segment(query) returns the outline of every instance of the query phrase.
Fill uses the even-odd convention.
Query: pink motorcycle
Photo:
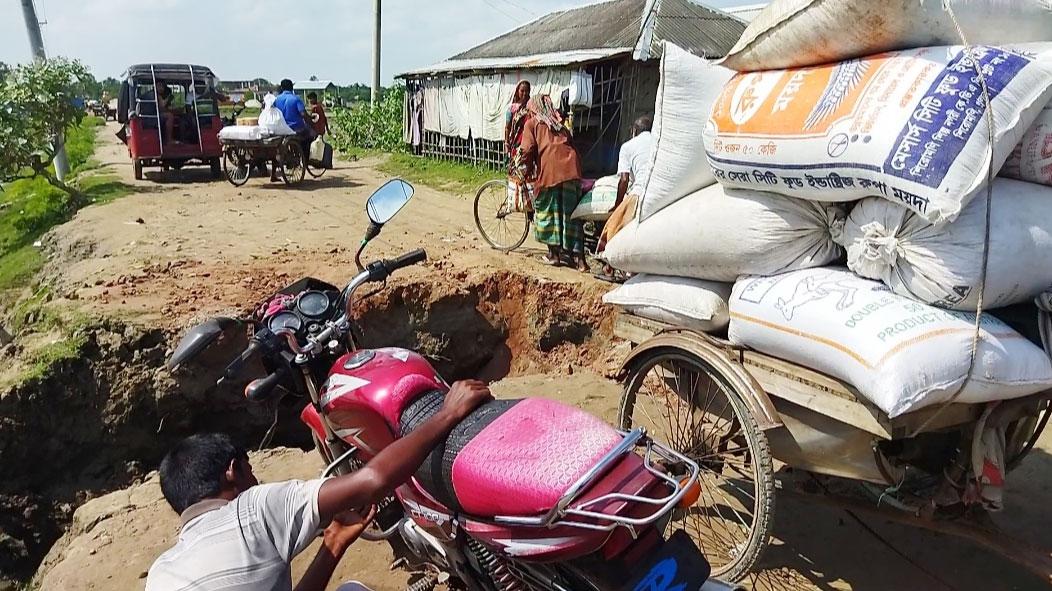
[[[682,531],[666,537],[673,515],[687,511],[700,494],[698,463],[649,438],[641,429],[623,433],[578,408],[542,398],[488,402],[468,417],[430,455],[413,478],[384,502],[366,539],[390,543],[400,563],[423,574],[411,591],[431,590],[441,582],[453,588],[475,591],[550,590],[576,591],[609,590],[667,591],[732,589],[709,578],[709,565],[692,540]],[[287,392],[309,399],[300,416],[313,432],[316,447],[328,463],[323,476],[346,474],[361,467],[387,445],[414,430],[439,409],[449,386],[425,359],[413,351],[395,348],[359,349],[352,308],[357,291],[366,284],[385,282],[395,271],[427,260],[423,250],[361,266],[361,252],[413,195],[412,185],[395,179],[377,190],[366,203],[371,224],[357,256],[360,272],[343,290],[308,277],[271,298],[251,322],[254,332],[247,349],[225,370],[224,379],[236,378],[248,360],[257,356],[270,373],[245,387],[247,398],[259,402]],[[233,319],[213,319],[192,330],[181,342],[169,363],[172,368],[197,355],[224,333],[242,325]]]

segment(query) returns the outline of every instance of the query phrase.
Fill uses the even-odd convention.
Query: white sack
[[[586,221],[600,221],[608,218],[612,209],[615,207],[619,181],[619,177],[615,175],[600,178],[596,181],[591,190],[585,194],[571,215],[571,219],[578,219]]]
[[[983,94],[967,50],[960,47],[928,47],[806,69],[739,74],[730,81],[714,107],[705,135],[705,147],[717,179],[725,185],[775,191],[796,197],[826,201],[845,201],[878,195],[906,205],[933,223],[953,220],[987,179],[990,154]],[[1052,44],[1036,44],[1014,49],[981,47],[971,48],[985,71],[992,100],[994,132],[993,168],[996,173],[1052,95]]]
[[[975,322],[973,313],[945,311],[891,293],[884,284],[860,278],[844,268],[825,268],[800,271],[768,278],[748,277],[736,282],[730,303],[731,317],[729,340],[838,378],[854,386],[862,395],[892,417],[946,401],[958,390],[967,376]],[[986,313],[974,371],[956,402],[975,403],[1023,397],[1052,387],[1052,366],[1044,351],[995,318]]]
[[[753,20],[722,63],[735,70],[748,71],[799,67],[833,62],[895,50],[938,45],[961,44],[962,40],[941,0],[774,0]],[[994,45],[1052,40],[1052,3],[1047,0],[953,0],[951,5],[969,43]]]
[[[262,133],[272,135],[295,135],[296,132],[288,126],[281,111],[274,106],[276,99],[274,95],[268,93],[264,98],[264,107],[261,111],[258,117],[257,122],[258,127],[262,129]]]
[[[676,326],[708,332],[718,332],[724,330],[730,322],[727,301],[730,297],[732,284],[685,278],[640,274],[633,277],[616,289],[604,295],[602,302],[618,306],[635,315]]]
[[[695,56],[671,43],[665,42],[661,64],[661,78],[657,93],[653,130],[654,142],[652,170],[638,209],[638,219],[643,220],[681,198],[716,182],[705,155],[703,133],[712,106],[724,86],[735,73],[731,70],[716,66],[711,61]]]
[[[1005,177],[1052,186],[1052,105],[1048,105],[1041,112],[1035,121],[1027,131],[1019,144],[1009,157],[1001,170],[1000,175]]]
[[[848,217],[841,239],[847,251],[847,262],[850,269],[861,276],[882,281],[896,293],[939,307],[974,311],[977,307],[985,229],[986,198],[984,193],[972,201],[954,223],[933,226],[911,211],[883,199],[869,198],[858,203]],[[1030,300],[1052,286],[1052,188],[1008,179],[996,179],[993,185],[988,273],[984,301],[985,309],[1001,307]]]
[[[831,236],[831,228],[839,228],[843,222],[843,214],[839,207],[789,198],[773,194],[747,190],[729,191],[719,185],[712,185],[674,203],[643,222],[633,222],[617,233],[607,246],[605,256],[610,265],[624,271],[732,282],[741,274],[767,275],[828,264],[838,258],[842,252]]]
[[[259,126],[235,125],[233,126],[224,126],[219,132],[217,137],[221,140],[225,140],[258,141],[272,136],[272,134],[264,128]]]

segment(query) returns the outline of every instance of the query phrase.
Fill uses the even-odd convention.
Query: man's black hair
[[[218,433],[194,435],[183,440],[168,452],[160,466],[160,485],[165,498],[177,513],[181,513],[190,506],[205,499],[219,496],[224,475],[233,460],[248,460],[247,452],[227,435]]]
[[[635,135],[645,132],[648,132],[652,130],[653,120],[650,115],[644,115],[637,118],[633,123],[632,128]]]
[[[312,91],[306,95],[309,100],[317,101],[318,97],[317,93]]]
[[[282,79],[280,82],[280,91],[294,91],[294,86],[293,82],[289,79]]]

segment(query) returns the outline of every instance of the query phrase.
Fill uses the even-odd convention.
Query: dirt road
[[[306,180],[298,191],[255,178],[241,188],[207,180],[207,171],[184,171],[135,182],[122,146],[108,139],[100,154],[103,163],[140,192],[114,203],[86,209],[52,235],[50,270],[62,293],[89,310],[135,316],[145,322],[182,327],[195,318],[229,310],[242,310],[279,286],[307,273],[339,284],[353,274],[353,252],[366,225],[363,201],[385,179],[369,161],[342,164],[319,181]],[[1041,588],[1043,583],[1003,559],[959,540],[868,519],[869,532],[840,511],[785,501],[779,501],[773,545],[764,559],[765,570],[751,582],[763,589],[876,591],[894,589],[1025,590]],[[536,246],[508,256],[486,249],[474,231],[470,200],[418,186],[414,201],[385,230],[369,256],[391,256],[416,247],[426,247],[432,262],[393,281],[440,284],[452,294],[461,285],[491,282],[490,292],[531,301],[504,315],[526,325],[549,297],[556,307],[593,302],[607,287],[572,270],[547,268],[538,262]],[[44,589],[137,589],[153,557],[172,539],[174,521],[158,497],[155,484],[148,483],[119,498],[99,514],[100,504],[78,518],[95,524],[67,542],[65,555],[54,554]],[[544,395],[569,401],[614,420],[619,387],[599,375],[615,355],[593,349],[610,343],[593,335],[585,340],[584,369],[560,348],[550,357],[534,343],[509,344],[511,356],[530,351],[531,359],[496,375],[510,374],[495,387],[503,396]],[[1007,531],[1052,548],[1047,508],[1052,504],[1052,437],[1050,433],[1008,483],[1006,510],[996,518]],[[405,576],[388,572],[389,553],[378,545],[359,548],[341,572],[382,589],[400,589]],[[308,477],[317,469],[312,456],[291,452],[271,452],[264,460],[266,478]],[[507,270],[520,278],[496,274]]]

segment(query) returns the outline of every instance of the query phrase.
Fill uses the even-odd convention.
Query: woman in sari
[[[548,95],[531,98],[526,106],[529,116],[524,125],[520,149],[526,162],[534,165],[536,172],[534,204],[536,239],[548,246],[548,255],[542,258],[543,262],[555,266],[568,263],[584,273],[589,271],[584,255],[583,229],[580,222],[572,220],[571,215],[581,199],[581,169],[578,155],[571,142],[571,137]]]
[[[520,147],[523,130],[528,114],[527,104],[530,98],[531,86],[530,81],[522,80],[516,86],[515,91],[506,113],[505,140],[505,146],[509,159],[508,170],[510,179],[520,185],[526,183],[529,177],[530,173],[521,153]]]

